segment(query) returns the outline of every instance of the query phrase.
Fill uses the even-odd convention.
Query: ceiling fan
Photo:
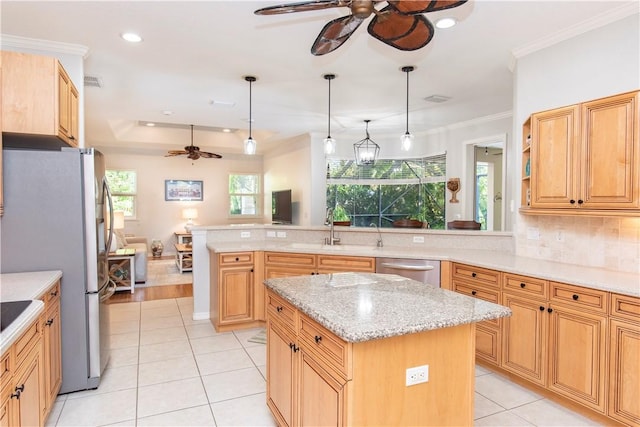
[[[387,0],[387,6],[378,11],[375,7],[378,3],[385,3],[380,0],[310,0],[257,9],[254,13],[260,15],[268,15],[326,9],[338,7],[347,7],[351,10],[351,14],[328,22],[323,28],[317,37],[311,48],[311,54],[318,56],[323,55],[333,51],[342,45],[371,14],[375,15],[368,25],[369,34],[386,44],[399,50],[410,51],[420,49],[430,42],[434,33],[434,28],[430,21],[422,14],[456,7],[464,4],[468,0]]]
[[[193,145],[193,135],[194,125],[190,125],[191,131],[191,143],[189,146],[185,146],[183,150],[169,150],[165,157],[168,157],[182,155],[187,155],[188,159],[196,160],[201,157],[206,158],[222,158],[222,156],[218,154],[204,151],[200,151],[199,147]]]

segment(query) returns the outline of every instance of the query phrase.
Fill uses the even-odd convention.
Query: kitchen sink
[[[19,317],[22,313],[33,302],[30,300],[24,300],[20,301],[0,302],[0,332],[4,331],[15,319]]]

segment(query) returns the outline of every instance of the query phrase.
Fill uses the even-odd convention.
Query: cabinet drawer
[[[548,285],[546,280],[539,279],[511,274],[504,274],[503,287],[504,290],[515,291],[544,299],[548,298]]]
[[[305,315],[300,315],[299,338],[303,341],[304,349],[310,350],[318,355],[333,367],[348,377],[349,344],[338,337],[334,334]]]
[[[248,264],[253,264],[253,252],[238,252],[236,253],[223,253],[219,255],[219,263],[221,266],[225,265]]]
[[[291,253],[269,252],[265,252],[265,265],[297,266],[314,267],[316,266],[316,256],[313,254],[297,254]]]
[[[45,310],[52,304],[56,301],[60,299],[60,281],[57,281],[56,284],[49,288],[44,294],[41,299],[45,302]]]
[[[608,307],[608,293],[606,292],[560,283],[550,282],[550,300],[553,302],[566,304],[576,308],[580,307],[606,314]]]
[[[11,348],[5,352],[5,353],[0,360],[0,390],[4,389],[6,385],[10,383],[14,369],[13,366],[14,358],[13,360]]]
[[[41,337],[41,328],[42,322],[40,317],[33,322],[18,340],[14,344],[16,360],[22,360],[25,356],[33,347],[37,345]]]
[[[492,270],[456,263],[453,266],[453,270],[452,274],[454,278],[468,279],[467,281],[471,280],[475,283],[481,283],[496,288],[500,288],[500,272]]]
[[[270,291],[267,294],[267,310],[268,314],[271,318],[276,319],[281,323],[293,331],[295,331],[297,315],[297,310],[290,304]]]
[[[640,298],[616,294],[611,294],[611,316],[624,318],[636,322],[640,322]]]
[[[453,291],[469,296],[477,298],[490,302],[500,304],[500,292],[497,290],[487,289],[480,286],[474,286],[473,284],[454,280],[453,283]],[[497,327],[500,325],[500,318],[481,322],[486,324],[493,325]]]
[[[348,271],[371,272],[375,272],[375,258],[368,257],[348,256],[340,256],[318,255],[318,269],[321,274],[323,270],[334,271]]]

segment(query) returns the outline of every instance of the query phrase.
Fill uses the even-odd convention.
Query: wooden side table
[[[109,278],[116,286],[116,291],[123,290],[129,290],[134,294],[135,280],[135,249],[118,249],[117,251],[109,253],[107,259],[109,271]]]
[[[187,246],[186,244],[174,244],[176,251],[176,264],[180,273],[189,272],[193,271],[192,262],[192,249],[191,245]]]
[[[192,242],[192,237],[191,233],[181,232],[176,232],[173,234],[175,234],[177,241],[178,244],[188,244]]]

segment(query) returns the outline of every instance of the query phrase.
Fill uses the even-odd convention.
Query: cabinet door
[[[599,412],[604,413],[605,409],[605,390],[606,320],[604,316],[553,305],[549,321],[549,375],[548,388],[562,395],[586,405]]]
[[[70,121],[69,123],[70,133],[68,142],[70,146],[77,147],[79,143],[79,94],[76,88],[71,84],[69,95],[69,107]]]
[[[530,172],[531,192],[531,207],[546,208],[573,208],[577,206],[576,197],[578,183],[578,159],[577,152],[579,132],[579,106],[571,106],[532,115],[531,131],[532,135]]]
[[[502,364],[503,368],[541,385],[545,385],[547,360],[546,355],[548,316],[546,303],[530,300],[523,297],[515,296],[505,292],[503,296],[503,304],[512,310],[512,316],[503,319],[502,346]]]
[[[296,367],[296,358],[298,353],[293,351],[291,346],[295,344],[295,337],[282,328],[274,320],[269,320],[267,330],[267,404],[278,421],[278,424],[286,426],[292,426],[294,418],[294,406]]]
[[[299,390],[299,426],[344,426],[344,414],[345,396],[344,389],[345,381],[332,376],[327,370],[303,349],[301,356],[300,372],[298,378]]]
[[[638,92],[605,98],[582,104],[583,132],[582,162],[583,168],[581,187],[582,188],[581,199],[584,207],[599,209],[616,208],[640,208],[640,171],[640,142],[638,137],[640,118],[638,111]]]
[[[58,130],[61,135],[68,138],[71,134],[71,120],[70,93],[72,84],[70,78],[60,64],[58,64],[58,124],[59,128]]]
[[[243,266],[245,267],[229,268],[220,269],[220,291],[221,293],[219,301],[220,324],[231,323],[241,321],[251,321],[253,318],[253,266]]]
[[[625,424],[636,426],[640,426],[640,362],[640,325],[626,322],[615,319],[610,319],[610,328],[609,390],[608,415]]]
[[[0,396],[0,427],[9,427],[13,425],[10,418],[11,416],[11,410],[10,412],[12,402],[11,399],[11,389],[2,390]]]
[[[44,330],[44,359],[46,387],[46,407],[48,412],[52,408],[61,385],[62,378],[61,361],[61,336],[60,313],[60,303],[58,299],[47,312],[46,320]]]
[[[20,389],[19,396],[16,400],[15,413],[15,425],[22,426],[36,426],[43,425],[44,421],[44,411],[45,407],[44,398],[44,391],[41,386],[44,384],[41,353],[40,347],[32,352],[21,365],[17,372],[15,384],[18,389]]]

